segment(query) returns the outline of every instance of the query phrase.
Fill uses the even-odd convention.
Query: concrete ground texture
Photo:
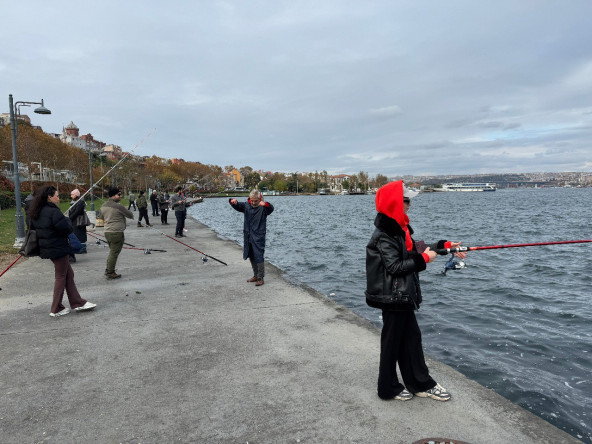
[[[195,220],[187,219],[188,233],[181,241],[227,263],[227,267],[211,259],[204,264],[202,255],[160,234],[174,235],[174,221],[167,227],[153,220],[154,228],[138,228],[133,220],[126,229],[126,241],[140,248],[165,249],[165,253],[123,249],[116,268],[124,277],[107,282],[103,274],[109,248],[95,245],[89,235],[88,252],[73,265],[77,287],[84,298],[98,305],[94,311],[49,318],[54,278],[53,263],[37,258],[22,260],[0,279],[0,443],[318,443],[348,442],[371,443],[411,443],[432,436],[473,443],[567,443],[579,441],[445,365],[427,358],[431,373],[453,396],[449,403],[416,397],[408,402],[380,400],[376,394],[380,329],[311,289],[285,281],[280,270],[268,265],[263,287],[245,282],[252,274],[249,262],[242,260],[242,247],[217,237],[215,233]]]

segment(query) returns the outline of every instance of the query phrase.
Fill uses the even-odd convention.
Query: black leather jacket
[[[405,232],[395,220],[379,213],[374,222],[376,228],[366,248],[366,268],[367,280],[366,301],[369,306],[380,309],[397,311],[418,309],[422,301],[421,291],[418,273],[426,269],[426,263],[422,255],[417,252],[414,240],[412,251],[407,251],[405,243]],[[410,298],[413,303],[410,307],[404,308],[393,302],[393,293],[395,286],[400,293]],[[446,241],[441,240],[431,248],[443,248]],[[414,231],[408,226],[411,235]]]

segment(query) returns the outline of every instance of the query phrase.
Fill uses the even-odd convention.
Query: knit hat
[[[70,194],[71,194],[71,196],[81,197],[79,196],[81,195],[79,190],[77,189],[73,189],[75,190],[72,190]]]
[[[119,188],[115,187],[111,187],[110,189],[109,187],[108,193],[109,197],[112,197],[120,193],[120,192]]]

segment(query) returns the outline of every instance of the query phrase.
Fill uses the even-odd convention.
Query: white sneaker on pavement
[[[56,313],[51,313],[50,311],[50,317],[57,317],[69,314],[70,313],[70,309],[68,308],[64,308],[64,309]]]
[[[87,301],[84,306],[74,309],[74,311],[78,312],[91,310],[95,308],[96,306],[96,304],[92,303]]]

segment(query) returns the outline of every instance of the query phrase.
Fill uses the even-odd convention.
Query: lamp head
[[[38,114],[51,114],[51,111],[45,107],[44,108],[43,100],[42,98],[41,106],[35,109],[34,112]]]

